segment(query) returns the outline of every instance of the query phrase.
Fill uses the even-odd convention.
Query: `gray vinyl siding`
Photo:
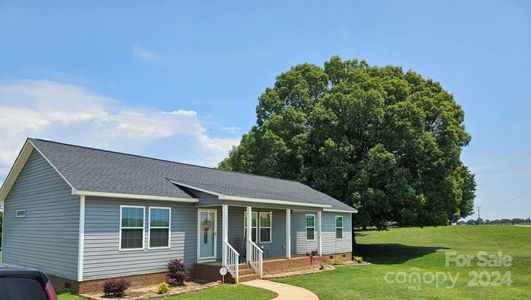
[[[3,262],[36,268],[49,274],[77,281],[79,216],[79,196],[71,196],[71,188],[37,151],[33,150],[26,164],[23,168],[5,201],[4,208],[3,255]],[[15,218],[16,209],[26,209],[27,213],[26,218]]]
[[[264,248],[264,257],[281,256],[285,256],[286,252],[285,248],[286,242],[286,210],[274,209],[254,208],[252,212],[272,212],[272,222],[271,226],[272,234],[272,238],[270,243],[260,243],[258,238],[257,245]],[[247,209],[244,207],[229,206],[228,233],[229,242],[241,255],[245,255],[244,223],[244,213]],[[218,240],[218,258],[221,258],[221,241],[220,237]],[[218,229],[219,237],[221,236],[221,222],[218,222]],[[218,210],[218,220],[221,220],[221,217]],[[259,228],[258,230],[258,236],[259,238]]]
[[[317,218],[317,211],[309,211],[307,212],[292,212],[291,220],[292,222],[291,226],[292,246],[292,251],[293,253],[302,255],[308,252],[318,249],[317,232],[317,225],[318,227]],[[315,240],[307,241],[306,239],[305,214],[315,214]]]
[[[321,228],[322,232],[322,248],[323,254],[328,254],[346,252],[352,252],[352,246],[351,225],[352,223],[351,214],[345,213],[340,213],[322,212],[322,224]],[[318,249],[317,231],[319,226],[317,218],[317,212],[307,211],[309,212],[296,212],[292,213],[292,252],[301,255],[314,250]],[[305,214],[314,214],[316,223],[315,232],[315,239],[310,241],[306,240]],[[343,239],[336,239],[335,232],[335,216],[343,216]]]
[[[84,263],[84,280],[100,279],[113,277],[165,272],[167,263],[170,259],[177,258],[183,259],[186,264],[190,265],[196,262],[197,250],[197,208],[192,204],[161,201],[150,201],[96,198],[86,198]],[[125,250],[119,251],[120,205],[145,206],[145,250]],[[147,249],[148,243],[149,206],[166,207],[171,207],[171,237],[169,249]]]
[[[322,212],[322,250],[324,254],[340,253],[352,251],[352,237],[351,214],[340,213]],[[343,239],[336,239],[335,216],[343,216]]]

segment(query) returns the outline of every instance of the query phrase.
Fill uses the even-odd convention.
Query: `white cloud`
[[[151,108],[130,106],[105,96],[99,95],[81,86],[44,80],[40,81],[21,81],[16,83],[0,85],[0,160],[0,179],[7,174],[21,147],[27,137],[36,137],[113,150],[160,157],[167,159],[211,166],[215,165],[225,157],[233,146],[239,143],[240,136],[227,138],[211,137],[201,123],[195,111],[180,109],[168,112]]]
[[[224,128],[220,128],[220,130],[225,131],[231,133],[235,133],[241,131],[242,129],[238,127],[222,127]]]
[[[137,58],[147,62],[152,62],[160,60],[162,57],[161,55],[153,51],[149,50],[146,49],[138,45],[133,45],[132,47],[131,45],[131,50],[134,56]]]

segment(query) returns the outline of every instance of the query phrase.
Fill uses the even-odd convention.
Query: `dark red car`
[[[57,296],[50,280],[43,272],[33,269],[10,265],[0,265],[0,299],[5,300],[57,300]]]

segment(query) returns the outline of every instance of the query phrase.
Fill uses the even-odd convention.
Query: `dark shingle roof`
[[[262,176],[221,170],[217,169],[115,152],[84,147],[37,139],[29,139],[70,183],[77,191],[103,192],[186,198],[194,198],[187,191],[170,182],[170,180],[187,185],[228,196],[289,201],[311,204],[330,205],[332,209],[355,211],[353,208],[329,196],[298,182]]]

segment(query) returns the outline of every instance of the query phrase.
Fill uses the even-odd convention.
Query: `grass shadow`
[[[358,244],[353,254],[357,256],[362,256],[365,261],[377,264],[400,264],[412,259],[436,252],[437,250],[444,249],[450,249],[445,247],[410,246],[396,243],[390,243],[386,244]]]

